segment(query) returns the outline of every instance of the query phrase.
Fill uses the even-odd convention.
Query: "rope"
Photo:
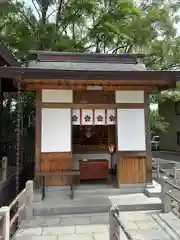
[[[19,179],[20,175],[20,170],[21,152],[21,135],[22,129],[21,125],[22,115],[22,107],[21,90],[21,77],[18,76],[17,85],[17,107],[16,109],[17,113],[16,130],[16,195],[20,194],[19,193],[20,187],[20,183]]]

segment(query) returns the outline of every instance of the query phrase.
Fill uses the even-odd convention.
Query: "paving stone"
[[[134,240],[171,240],[173,239],[169,236],[163,231],[162,230],[160,231],[152,229],[150,230],[141,230],[137,231],[133,230],[134,231],[129,231],[129,232],[131,235],[133,239]],[[175,240],[178,238],[174,239]]]
[[[109,240],[109,232],[105,232],[107,233],[93,233],[94,239],[95,240]],[[123,240],[128,240],[128,239],[123,231],[120,231],[120,239]]]
[[[75,216],[71,217],[67,217],[69,218],[65,217],[61,218],[60,225],[64,226],[79,225],[85,225],[90,224],[90,217],[88,216]]]
[[[90,219],[91,223],[94,224],[104,224],[102,223],[107,224],[109,223],[109,216],[107,215],[105,216],[100,214],[100,215],[95,216],[91,216]]]
[[[42,235],[51,235],[56,234],[54,235],[59,234],[71,234],[75,233],[75,226],[61,226],[59,227],[44,227],[43,230]]]
[[[109,240],[109,232],[105,232],[107,233],[95,233],[93,234],[94,240]]]
[[[60,215],[61,218],[72,218],[72,217],[89,217],[93,215],[91,213],[82,213],[82,214],[63,214],[63,215]],[[94,215],[94,214],[93,214]],[[96,214],[95,215],[96,215]]]
[[[136,223],[138,227],[138,228],[143,230],[144,228],[144,230],[147,229],[157,229],[158,230],[159,229],[160,231],[160,226],[156,223],[152,221],[138,221],[140,222],[136,222]]]
[[[64,235],[62,234],[58,236],[58,240],[94,240],[93,237],[93,235],[91,234],[64,234]]]
[[[16,237],[11,240],[58,240],[58,235],[49,236],[51,235],[47,236],[25,236],[27,237],[22,236]]]
[[[145,214],[142,213],[138,214],[137,213],[133,214],[132,213],[128,215],[129,219],[129,220],[134,221],[151,221],[152,219],[150,215],[148,214],[143,213]]]
[[[172,237],[172,239],[176,239],[180,238],[180,235],[178,235],[178,231],[180,228],[176,228],[176,225],[172,223],[172,219],[171,218],[170,222],[163,220],[163,219],[159,214],[155,214],[154,213],[153,218],[156,222],[159,227],[166,232],[167,235]],[[176,223],[176,220],[175,221]]]
[[[21,224],[21,229],[17,233],[13,240],[105,240],[109,240],[109,213],[98,214],[82,214],[54,216],[34,217],[26,221]],[[126,229],[132,236],[134,240],[180,240],[180,220],[172,213],[161,213],[158,211],[142,211],[140,212],[120,212],[120,217]],[[128,240],[121,228],[120,234],[121,240]]]
[[[139,229],[136,223],[137,222],[129,221],[123,221],[123,223],[125,226],[127,230],[133,230],[137,229],[138,230]]]
[[[30,236],[34,236],[43,234],[42,233],[42,228],[40,227],[36,227],[38,228],[30,228],[20,229],[16,234],[16,236],[24,236],[24,237],[29,235]]]
[[[27,228],[38,227],[53,226],[60,225],[60,218],[38,218],[36,219],[23,221],[20,227],[23,228]]]
[[[89,233],[104,232],[108,232],[108,228],[106,224],[93,224],[89,225],[85,226],[87,225],[77,225],[76,228],[76,233]]]
[[[160,213],[158,214],[160,218],[161,217],[163,219],[168,221],[175,220],[180,222],[180,220],[176,215],[171,212],[167,213]]]

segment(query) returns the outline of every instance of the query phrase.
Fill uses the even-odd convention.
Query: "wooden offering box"
[[[109,174],[108,161],[106,160],[101,159],[97,160],[92,160],[84,161],[80,161],[80,180],[92,180],[109,179]]]

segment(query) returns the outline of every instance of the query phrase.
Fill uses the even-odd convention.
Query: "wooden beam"
[[[36,94],[36,122],[35,139],[36,141],[35,142],[36,146],[35,144],[35,169],[36,171],[40,171],[40,166],[41,144],[41,102],[42,98],[41,91],[38,91],[37,89]]]
[[[151,91],[158,90],[158,87],[156,86],[106,86],[102,89],[105,91],[116,91],[121,90],[121,91],[125,90],[136,91],[140,90],[138,91]]]
[[[43,84],[38,84],[40,83],[34,84],[30,83],[26,83],[25,85],[25,89],[31,91],[39,90],[48,89],[54,89],[59,90],[57,89],[72,90],[86,90],[87,87],[84,85],[66,85],[62,84],[64,85],[56,84],[47,84],[49,83]]]
[[[124,109],[128,108],[132,109],[141,108],[145,108],[145,104],[143,103],[126,103],[108,104],[83,104],[65,103],[42,103],[41,101],[41,108],[64,108],[81,109],[113,109],[124,108]]]
[[[59,90],[57,89],[72,90],[86,90],[88,86],[91,86],[91,84],[67,84],[49,83],[29,83],[25,83],[25,89],[30,91],[46,89],[54,89]],[[122,85],[116,85],[116,84],[108,86],[109,85],[105,83],[103,84],[97,84],[98,86],[102,86],[102,90],[107,91],[125,90],[129,90],[133,91],[140,90],[151,91],[158,90],[158,87],[153,85],[154,86],[146,85],[148,86],[132,85],[125,85],[122,83],[121,83]],[[95,83],[94,85],[96,85]]]
[[[146,139],[146,159],[147,157],[146,166],[147,178],[147,182],[150,183],[152,182],[152,159],[151,142],[151,131],[149,119],[149,94],[148,92],[144,92],[145,109],[144,111],[145,117],[145,123]]]

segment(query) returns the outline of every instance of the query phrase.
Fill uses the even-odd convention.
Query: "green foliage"
[[[164,118],[160,116],[157,110],[151,110],[149,116],[151,131],[154,133],[162,132],[166,132],[168,129],[169,124],[168,123],[164,121]]]
[[[174,67],[179,60],[179,49],[180,43],[178,38],[175,38],[176,32],[173,24],[179,20],[177,13],[178,4],[164,4],[165,1],[152,1],[152,3],[143,1],[138,7],[134,0],[106,0],[102,1],[92,0],[62,0],[58,1],[52,0],[31,0],[31,7],[19,0],[15,4],[11,3],[4,7],[4,15],[0,18],[0,22],[6,22],[0,34],[0,38],[4,40],[11,48],[15,50],[17,55],[21,60],[26,62],[28,51],[30,49],[69,51],[84,51],[108,53],[112,53],[143,52],[151,55],[146,61],[149,69],[166,69],[170,67]]]
[[[64,51],[93,52],[108,53],[124,53],[139,52],[147,54],[146,62],[148,69],[161,70],[178,69],[180,65],[180,37],[176,36],[176,30],[174,26],[180,21],[178,13],[180,6],[177,1],[156,0],[148,1],[143,0],[137,5],[137,1],[129,0],[61,0],[32,0],[24,2],[20,0],[15,1],[7,1],[0,4],[0,40],[4,40],[24,65],[28,62],[28,49]],[[25,97],[24,101],[28,116],[32,116],[34,112],[32,104],[33,100],[31,94]],[[157,128],[162,129],[160,122],[164,121],[152,111],[152,128]],[[150,99],[152,102],[163,101],[165,98],[164,94],[157,94],[151,95]],[[178,93],[172,90],[173,94],[167,96],[174,99],[178,99]],[[32,5],[27,5],[30,1]]]

